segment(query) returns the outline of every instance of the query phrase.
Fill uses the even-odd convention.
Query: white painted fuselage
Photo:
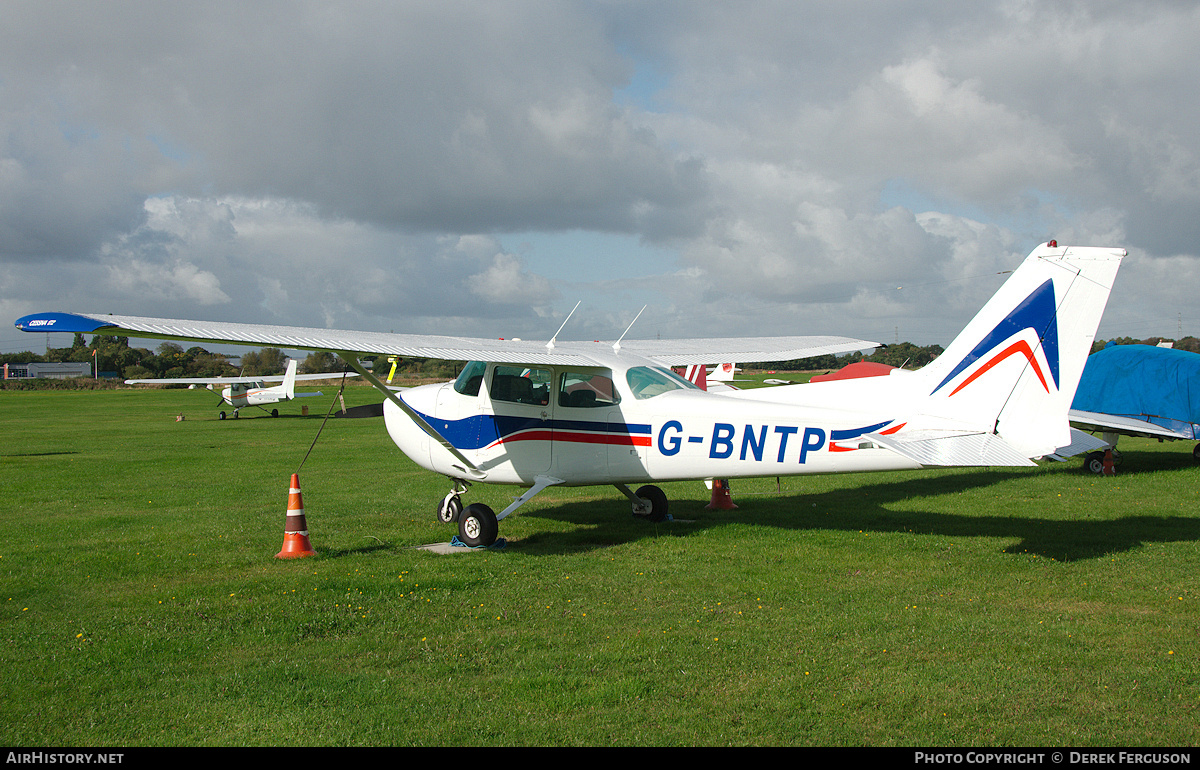
[[[879,404],[860,410],[826,404],[834,394],[819,384],[717,394],[704,392],[677,378],[672,389],[639,398],[629,377],[655,364],[629,356],[613,356],[610,367],[539,367],[548,387],[527,404],[492,397],[492,382],[504,365],[489,364],[478,392],[460,393],[452,382],[404,390],[400,397],[471,461],[490,483],[530,485],[538,475],[556,477],[568,485],[589,485],[710,478],[728,478],[915,468],[919,465],[866,439],[867,434],[893,432],[906,424],[901,403]],[[406,454],[427,469],[453,477],[464,476],[456,458],[390,401],[384,411],[390,437]],[[603,405],[573,406],[562,387],[562,379],[585,373],[612,383],[616,397]],[[804,403],[808,394],[816,403]]]

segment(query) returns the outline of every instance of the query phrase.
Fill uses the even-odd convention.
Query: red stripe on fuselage
[[[634,446],[652,446],[651,437],[645,436],[581,433],[565,431],[537,430],[529,430],[510,435],[487,446],[486,449],[491,449],[500,445],[520,441],[548,441],[574,443],[599,444]]]

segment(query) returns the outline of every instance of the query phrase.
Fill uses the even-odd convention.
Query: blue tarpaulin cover
[[[1179,350],[1141,345],[1116,345],[1110,345],[1088,357],[1072,406],[1073,409],[1112,415],[1149,418],[1151,422],[1171,428],[1189,428],[1200,422],[1200,354]]]

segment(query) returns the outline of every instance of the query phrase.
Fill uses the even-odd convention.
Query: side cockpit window
[[[492,400],[532,405],[548,405],[551,375],[549,370],[524,367],[497,365],[492,375],[489,393]]]

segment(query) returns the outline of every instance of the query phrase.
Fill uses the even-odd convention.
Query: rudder
[[[1070,442],[1068,411],[1124,252],[1122,248],[1060,247],[1053,241],[1036,248],[937,360],[920,370],[929,392],[922,414],[928,427],[968,426],[998,435],[1025,457],[1041,457]]]

